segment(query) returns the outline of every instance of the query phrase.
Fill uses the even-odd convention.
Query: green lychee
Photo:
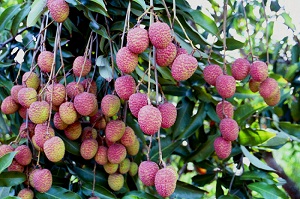
[[[226,140],[231,141],[233,141],[237,139],[239,131],[239,129],[238,125],[236,121],[230,118],[225,118],[220,121],[219,128],[223,138]]]
[[[73,65],[73,73],[76,77],[80,77],[81,74],[81,77],[84,77],[90,72],[92,64],[90,60],[87,58],[83,56],[79,56],[74,60]]]
[[[51,172],[47,169],[39,169],[33,173],[33,180],[34,188],[39,192],[44,193],[51,189],[52,183],[52,176]]]
[[[2,101],[1,106],[1,111],[5,114],[12,114],[18,111],[19,107],[18,103],[14,101],[14,100],[12,96],[8,96]]]
[[[139,54],[146,50],[149,45],[149,42],[148,31],[138,26],[137,27],[130,29],[127,34],[127,46],[130,51],[136,54]]]
[[[249,82],[249,88],[252,92],[256,93],[255,92],[259,91],[259,89],[261,82],[259,82],[255,81],[251,78]]]
[[[80,122],[78,121],[77,121],[72,124],[68,125],[68,127],[64,129],[64,133],[66,137],[70,140],[75,140],[79,138],[82,133],[82,127]]]
[[[121,105],[120,100],[116,95],[113,95],[109,94],[104,96],[101,102],[101,109],[103,114],[108,117],[111,117],[117,114],[119,110]]]
[[[133,162],[131,162],[130,165],[129,171],[128,172],[130,176],[135,176],[136,175],[138,171],[138,167],[137,163]]]
[[[235,93],[236,89],[236,84],[235,80],[232,76],[226,75],[221,75],[217,77],[216,82],[216,87],[217,91],[222,98],[228,98],[232,97]]]
[[[148,31],[149,37],[150,40],[153,45],[154,46],[159,49],[161,49],[165,48],[170,44],[172,40],[171,31],[169,25],[165,23],[160,22],[156,22],[151,24]]]
[[[266,63],[261,61],[257,61],[253,62],[250,68],[250,74],[253,80],[257,82],[261,82],[265,80],[268,76],[268,67]]]
[[[162,116],[158,108],[155,107],[151,105],[147,105],[143,107],[142,107],[139,112],[138,115],[138,122],[141,129],[144,133],[148,135],[152,135],[154,134],[160,129],[162,121]]]
[[[175,190],[176,186],[177,178],[177,174],[174,169],[173,169],[169,167],[165,167],[167,168],[163,168],[158,171],[157,172],[155,176],[155,187],[158,194],[163,197],[167,197],[173,194]]]
[[[232,74],[233,77],[237,80],[241,80],[245,79],[248,75],[250,71],[250,66],[251,66],[248,60],[243,58],[237,58],[232,64],[231,70]]]
[[[151,161],[144,161],[140,163],[138,170],[138,174],[139,178],[142,182],[144,185],[149,186],[153,186],[155,183],[155,176],[159,169],[158,165],[155,162]]]
[[[125,76],[118,77],[115,82],[115,89],[119,97],[124,100],[128,100],[131,95],[135,93],[136,88],[136,84],[135,81],[133,77],[129,75],[125,75]]]
[[[186,80],[192,76],[196,70],[198,66],[198,62],[196,58],[191,55],[185,54],[181,54],[175,59],[172,65],[171,71],[172,75],[173,78],[178,81],[182,81]]]
[[[222,119],[227,117],[228,118],[233,118],[234,110],[234,109],[233,105],[229,102],[224,100],[224,101],[219,102],[216,106],[216,112],[219,118]]]
[[[66,102],[62,103],[59,107],[59,114],[62,121],[67,124],[71,124],[75,122],[77,119],[77,114],[74,104],[71,102]]]
[[[162,117],[162,121],[161,126],[163,128],[169,128],[175,123],[177,116],[177,110],[175,106],[171,103],[169,102],[165,102],[165,103],[158,106],[158,108],[160,112]]]
[[[128,154],[132,156],[134,156],[138,154],[140,146],[140,143],[138,139],[136,137],[134,144],[130,146],[127,146],[126,149]]]
[[[30,164],[30,163],[32,159],[32,153],[28,146],[26,145],[22,145],[18,146],[15,150],[17,152],[19,152],[14,156],[16,157],[14,157],[17,162],[23,166],[25,166],[29,164]]]
[[[164,67],[168,66],[173,63],[177,54],[177,49],[175,45],[176,44],[170,43],[166,48],[160,49],[158,48],[156,51],[156,62],[159,66]]]
[[[54,61],[54,54],[52,52],[48,51],[43,51],[39,54],[38,58],[37,63],[41,71],[44,72],[48,73],[51,72],[53,63]]]
[[[125,158],[127,154],[126,152],[126,148],[121,144],[117,143],[115,143],[108,147],[107,153],[108,161],[112,163],[118,164],[122,162]]]
[[[47,158],[52,162],[57,162],[61,160],[64,156],[65,152],[65,145],[63,141],[60,137],[56,136],[53,137],[47,140],[44,144],[43,149],[44,147],[44,152]]]
[[[117,52],[116,59],[116,63],[119,69],[124,73],[129,74],[133,72],[138,64],[138,55],[132,52],[127,48],[129,47],[123,47]]]
[[[87,160],[90,160],[91,159],[96,155],[98,147],[98,142],[94,139],[87,139],[83,141],[80,147],[80,153],[83,158]]]
[[[114,164],[114,163],[107,162],[107,163],[103,165],[104,169],[106,173],[111,174],[115,173],[118,169],[118,164]]]
[[[141,93],[134,93],[136,94],[132,94],[129,98],[129,103],[128,101],[130,112],[131,110],[132,116],[133,114],[136,118],[138,117],[138,113],[142,107],[146,106],[148,103],[147,94]]]
[[[107,152],[107,147],[103,146],[99,146],[97,152],[95,156],[95,161],[100,165],[104,165],[108,163]]]
[[[29,107],[33,102],[37,101],[37,93],[35,89],[31,88],[22,88],[18,93],[18,100],[20,104],[24,107],[29,108]]]
[[[105,135],[108,140],[112,142],[116,142],[116,141],[120,140],[125,132],[125,123],[121,120],[111,120],[111,121],[107,123],[105,130]]]
[[[129,171],[130,167],[130,160],[127,158],[125,158],[119,165],[119,171],[121,174],[125,174]]]
[[[225,159],[230,156],[231,151],[232,147],[231,145],[231,141],[226,140],[222,137],[219,137],[215,139],[214,144],[214,148],[217,156],[221,159]]]
[[[97,100],[95,95],[91,93],[85,92],[84,92],[75,96],[74,101],[74,106],[76,110],[80,115],[87,116],[91,114],[97,107]]]
[[[38,75],[36,73],[32,72],[26,72],[22,77],[22,84],[28,88],[32,88],[36,90],[37,90],[40,84],[40,80]]]
[[[50,107],[48,103],[49,102],[43,101],[35,101],[37,102],[33,102],[28,109],[28,114],[29,118],[33,123],[37,124],[41,124],[47,121],[49,117],[50,111]]]
[[[113,174],[110,174],[108,177],[108,184],[111,189],[115,191],[118,191],[123,187],[124,183],[124,176],[122,174],[118,174],[117,173]]]

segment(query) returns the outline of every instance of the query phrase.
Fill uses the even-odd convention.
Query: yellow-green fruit
[[[105,131],[105,135],[108,141],[109,140],[111,142],[115,142],[121,139],[125,131],[125,123],[121,120],[111,120],[106,126]]]
[[[84,77],[90,72],[91,68],[92,65],[91,60],[90,60],[87,58],[83,56],[79,56],[74,60],[73,65],[73,72],[76,77],[80,77],[81,74],[81,77]]]
[[[44,144],[44,152],[47,158],[52,162],[57,162],[61,160],[64,156],[65,152],[65,145],[63,141],[60,137],[56,136],[53,137],[47,140]]]
[[[12,97],[15,102],[19,103],[18,96],[18,92],[24,87],[21,85],[14,85],[11,89],[11,91],[10,92]]]
[[[21,198],[22,199],[32,199],[34,198],[34,194],[32,190],[28,188],[25,188],[21,190],[20,191],[17,196]]]
[[[175,190],[176,186],[177,178],[177,173],[174,171],[176,170],[169,167],[167,167],[162,169],[161,169],[156,173],[155,178],[155,187],[159,195],[163,197],[167,197],[173,194]]]
[[[117,173],[109,175],[108,180],[108,184],[111,189],[115,191],[118,191],[123,187],[124,183],[124,178],[122,174],[118,174]]]
[[[48,51],[44,51],[40,53],[38,57],[37,63],[41,71],[44,72],[48,73],[51,72],[53,61],[54,63],[54,54],[52,52]]]
[[[3,101],[1,105],[1,111],[5,114],[12,114],[18,111],[19,107],[19,105],[13,100],[12,96],[7,96],[9,97],[6,97]]]
[[[103,146],[99,146],[97,152],[95,156],[95,161],[100,165],[104,165],[108,163],[107,154],[107,147]]]
[[[130,165],[129,171],[128,172],[130,176],[135,176],[136,175],[138,171],[138,167],[137,163],[133,162],[131,162]]]
[[[46,125],[41,124],[37,124],[35,128],[35,141],[37,145],[41,148],[43,148],[44,143],[49,139],[53,137],[54,137],[55,134],[53,128]]]
[[[39,151],[41,150],[41,146],[40,148],[36,143],[36,137],[34,134],[31,139],[32,141],[33,147],[38,151]]]
[[[122,162],[125,158],[127,154],[126,152],[126,148],[121,144],[117,143],[115,143],[110,146],[109,147],[107,151],[108,161],[112,163],[118,164]]]
[[[134,156],[138,154],[140,146],[140,144],[137,138],[136,137],[134,144],[130,146],[126,147],[127,153],[132,156]]]
[[[82,84],[79,83],[78,85],[77,82],[69,82],[71,83],[67,84],[66,88],[67,96],[72,99],[77,95],[83,92],[84,92],[84,88]]]
[[[93,79],[89,78],[85,79],[81,82],[81,84],[86,92],[92,93],[92,94],[96,95],[97,93],[97,87],[96,83]]]
[[[57,83],[55,83],[48,86],[47,85],[46,93],[46,97],[48,103],[53,102],[51,103],[55,106],[58,106],[62,104],[64,102],[66,94],[66,89],[64,85]]]
[[[37,74],[33,72],[26,72],[22,77],[22,84],[28,88],[32,88],[36,90],[38,89],[40,82],[40,80]]]
[[[69,8],[70,10],[68,3],[67,3],[63,0],[48,0],[47,5],[51,15],[54,21],[59,22],[57,23],[61,23],[63,22],[68,18],[69,14]]]
[[[80,153],[83,158],[87,160],[90,160],[91,159],[96,155],[98,147],[98,142],[94,139],[87,139],[83,141],[80,148]]]
[[[130,168],[130,160],[127,158],[125,158],[119,165],[119,172],[122,174],[124,174],[128,172]]]
[[[115,173],[118,169],[118,164],[114,164],[114,163],[107,162],[107,163],[103,165],[104,169],[106,172],[106,173],[111,174]]]
[[[168,24],[160,22],[156,22],[152,24],[151,24],[149,28],[148,35],[149,33],[149,38],[151,42],[156,48],[161,49],[166,48],[172,40],[172,38],[170,28],[168,25]]]
[[[85,127],[82,132],[81,139],[81,141],[84,141],[86,139],[96,139],[97,137],[97,130],[93,128],[88,126],[89,127]]]
[[[17,162],[23,166],[25,166],[29,164],[30,164],[30,163],[32,159],[32,153],[28,146],[26,145],[22,145],[18,146],[15,150],[17,152],[19,152],[14,156],[16,157],[14,157]]]
[[[141,129],[145,134],[149,135],[153,135],[160,129],[162,121],[162,117],[160,112],[159,109],[151,105],[147,105],[143,107],[142,107],[139,112],[138,115],[138,123]]]
[[[264,98],[264,101],[270,106],[274,106],[278,104],[280,100],[281,96],[279,88],[277,91],[272,97],[268,98]]]
[[[82,127],[80,122],[78,121],[77,121],[72,124],[68,125],[68,127],[64,129],[64,132],[67,138],[71,140],[75,140],[79,138],[82,132]]]
[[[121,143],[126,147],[131,146],[135,143],[136,137],[136,136],[132,128],[128,126],[125,129],[125,131],[121,139]]]
[[[124,73],[129,74],[133,72],[138,64],[138,55],[132,52],[127,48],[129,47],[123,47],[117,52],[116,59],[116,63],[119,69]]]
[[[67,124],[73,124],[77,119],[77,113],[73,103],[71,102],[66,102],[62,103],[59,107],[59,111],[60,117],[63,122]]]
[[[15,160],[13,160],[11,164],[7,169],[9,170],[7,171],[12,171],[21,172],[21,174],[24,170],[24,166],[20,164]]]
[[[121,105],[119,97],[115,96],[117,95],[112,95],[111,94],[104,96],[101,102],[101,109],[103,114],[108,117],[111,117],[117,114],[119,110]]]
[[[52,183],[52,176],[51,172],[47,169],[39,169],[33,173],[33,180],[34,188],[39,192],[44,193],[51,189]]]
[[[34,173],[38,171],[40,169],[32,169],[34,170],[30,171],[28,181],[29,181],[29,185],[34,188],[34,183],[33,179]]]
[[[37,102],[33,102],[28,109],[28,114],[29,118],[33,123],[37,124],[41,124],[47,121],[49,117],[50,110],[50,106],[49,106],[48,102],[44,101],[35,101]]]
[[[35,89],[31,88],[22,88],[18,93],[18,100],[20,104],[24,107],[29,108],[32,103],[36,101],[37,101],[37,93]]]
[[[170,43],[166,48],[162,49],[157,49],[156,52],[156,62],[159,66],[164,67],[168,66],[173,63],[174,60],[177,54],[177,49],[175,45],[176,44]]]
[[[56,129],[61,130],[65,130],[63,129],[67,128],[67,126],[69,125],[62,121],[62,120],[59,113],[60,112],[56,112],[53,117],[53,123]]]
[[[149,42],[148,31],[138,26],[134,28],[129,30],[127,36],[127,46],[130,51],[136,54],[139,54],[146,50],[149,45]]]
[[[0,146],[0,158],[6,154],[15,150],[14,149],[12,146],[4,144],[3,144],[1,145]]]
[[[85,92],[84,92],[75,96],[74,101],[74,106],[76,110],[80,115],[87,116],[91,114],[97,107],[97,100],[95,95],[91,93]]]

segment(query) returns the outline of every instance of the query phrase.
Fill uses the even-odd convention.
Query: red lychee
[[[158,170],[155,176],[155,187],[156,189],[158,194],[163,197],[167,197],[173,194],[175,190],[176,186],[177,178],[177,174],[173,168],[168,167]]]
[[[84,88],[82,84],[77,84],[77,82],[71,82],[67,84],[66,88],[67,96],[72,99],[77,95],[83,92],[84,92]]]
[[[164,67],[168,66],[173,63],[174,60],[176,56],[177,52],[177,50],[175,44],[171,43],[165,48],[161,49],[157,49],[156,52],[156,62],[159,66]]]
[[[159,110],[155,107],[151,105],[147,105],[143,107],[142,107],[139,112],[138,115],[138,122],[141,129],[144,133],[148,135],[152,135],[154,134],[160,129],[162,121],[162,116]]]
[[[214,144],[214,148],[217,155],[220,159],[224,159],[230,156],[231,151],[232,147],[231,145],[231,141],[228,141],[223,138],[223,137],[219,137],[215,139]]]
[[[24,107],[29,108],[30,105],[37,100],[37,93],[35,89],[31,88],[22,88],[18,93],[18,100],[20,104]]]
[[[128,126],[125,129],[125,131],[121,139],[121,143],[126,147],[131,146],[133,145],[136,139],[136,136],[132,128]]]
[[[96,83],[93,79],[89,78],[85,79],[81,82],[81,84],[86,92],[92,93],[92,94],[96,95],[97,93],[97,87]]]
[[[260,95],[264,98],[270,98],[274,96],[277,92],[279,89],[279,88],[278,84],[276,80],[272,78],[268,78],[266,79],[262,82],[261,83],[259,87],[259,91]]]
[[[15,102],[19,103],[18,96],[18,92],[24,87],[21,85],[14,85],[11,89],[11,91],[10,92],[12,97]]]
[[[61,130],[65,130],[63,129],[67,128],[68,124],[65,123],[61,118],[59,112],[56,112],[53,117],[53,123],[56,129]]]
[[[185,54],[181,54],[175,59],[172,65],[171,71],[172,75],[173,78],[178,81],[182,81],[186,80],[192,76],[196,70],[198,66],[198,62],[196,58],[191,55]]]
[[[14,157],[17,162],[22,165],[25,166],[29,164],[30,164],[30,163],[32,159],[32,155],[31,151],[27,145],[21,145],[19,146],[14,150],[18,152],[15,156],[16,157]]]
[[[133,72],[135,68],[138,64],[138,55],[132,52],[127,48],[129,47],[122,47],[117,53],[116,58],[116,62],[119,69],[124,73],[129,74]]]
[[[90,60],[87,58],[83,56],[79,56],[74,60],[73,65],[73,72],[76,77],[84,77],[90,72],[91,68],[92,65],[91,60]]]
[[[49,139],[55,135],[53,128],[46,126],[48,125],[41,124],[37,124],[35,128],[35,141],[37,145],[41,148],[43,148],[44,143]]]
[[[242,80],[246,78],[250,71],[250,64],[248,60],[243,58],[237,58],[233,63],[231,68],[232,76],[237,80]]]
[[[139,54],[146,50],[149,45],[149,42],[148,31],[138,26],[129,30],[127,36],[127,46],[130,51],[136,54]]]
[[[120,100],[116,95],[109,94],[104,96],[101,102],[101,109],[103,114],[108,117],[111,117],[117,114],[119,110],[121,105]]]
[[[55,106],[58,106],[62,104],[64,102],[66,94],[66,89],[64,85],[57,83],[55,83],[48,86],[47,87],[46,91],[47,99],[46,97],[48,103],[53,102],[51,103]]]
[[[105,134],[106,138],[107,139],[111,142],[115,142],[121,139],[125,131],[125,123],[121,120],[111,120],[111,121],[107,123],[105,130]]]
[[[236,88],[236,84],[235,80],[232,76],[226,75],[221,75],[217,77],[216,82],[216,87],[217,91],[221,97],[225,98],[229,98],[233,96],[235,94]]]
[[[44,152],[47,158],[52,162],[57,162],[61,160],[64,157],[65,153],[65,145],[63,141],[60,137],[56,136],[54,136],[46,141],[43,146],[44,150]]]
[[[59,114],[62,121],[67,124],[71,124],[75,122],[77,119],[77,113],[75,109],[74,104],[71,102],[65,102],[59,106]]]
[[[161,113],[162,119],[161,127],[164,128],[169,128],[175,123],[177,116],[177,110],[175,106],[171,103],[170,102],[166,102],[166,103],[159,105],[158,108]]]
[[[257,82],[261,82],[265,80],[268,76],[268,67],[266,63],[261,61],[257,61],[253,62],[250,68],[250,74],[253,80]]]
[[[127,153],[126,152],[126,148],[121,144],[116,143],[109,146],[109,147],[107,151],[107,152],[108,161],[111,163],[118,164],[122,162],[126,157]]]
[[[19,107],[18,103],[14,101],[12,96],[7,96],[2,102],[1,107],[1,111],[5,114],[12,114],[18,111]]]
[[[172,40],[170,28],[168,24],[160,22],[156,22],[152,24],[151,24],[149,28],[148,35],[149,33],[149,38],[151,42],[156,48],[161,49],[165,48],[170,44]]]
[[[68,127],[64,129],[64,132],[67,138],[71,140],[75,140],[79,138],[82,132],[82,127],[80,122],[78,121],[77,121],[72,124],[68,125]]]
[[[261,83],[262,82],[259,82],[255,81],[251,78],[249,82],[249,88],[252,92],[256,93],[255,92],[259,91],[259,87]]]
[[[133,116],[138,117],[138,113],[142,107],[146,106],[148,103],[147,94],[141,93],[134,93],[136,94],[132,94],[129,98],[129,103],[128,101],[130,112],[131,110],[132,115],[135,115]]]
[[[65,21],[68,18],[69,14],[69,8],[70,10],[68,3],[63,0],[48,0],[47,5],[51,15],[54,21],[58,22],[56,23],[61,23]]]
[[[107,164],[108,160],[107,155],[107,149],[108,151],[107,147],[103,146],[99,146],[97,152],[95,156],[95,160],[99,165],[103,165]]]
[[[91,114],[95,109],[97,106],[97,100],[95,95],[91,93],[85,92],[84,92],[75,96],[74,101],[74,106],[76,110],[80,115],[87,116]]]
[[[136,88],[136,84],[135,81],[133,77],[129,75],[125,75],[125,76],[118,77],[115,82],[115,89],[119,97],[124,100],[128,100],[131,95],[135,93]]]
[[[54,63],[54,54],[52,52],[48,51],[44,51],[40,53],[38,57],[37,63],[40,68],[41,71],[44,72],[48,73],[51,72],[53,61]]]
[[[154,162],[150,161],[144,161],[140,163],[138,170],[139,179],[141,180],[144,185],[149,186],[153,186],[155,183],[155,176],[159,169],[158,165]]]
[[[211,64],[213,65],[209,65],[204,68],[203,72],[204,80],[209,84],[214,86],[216,85],[216,81],[217,77],[223,74],[223,72],[220,66],[219,65]]]
[[[52,176],[51,172],[47,169],[39,169],[33,173],[33,180],[34,188],[39,192],[44,193],[51,189],[52,183]]]
[[[50,107],[48,103],[49,102],[43,101],[35,101],[37,102],[33,102],[28,109],[28,114],[29,118],[33,123],[37,124],[41,124],[47,121],[49,117],[50,111]]]
[[[236,121],[230,118],[225,118],[220,121],[219,128],[223,138],[226,140],[231,141],[233,141],[237,139],[239,131],[239,129],[238,125]]]
[[[277,91],[272,97],[268,98],[264,98],[264,101],[270,106],[274,106],[279,103],[281,97],[279,88]]]
[[[0,158],[6,154],[10,152],[13,152],[14,150],[14,148],[12,146],[4,144],[0,145]]]
[[[140,146],[140,143],[138,139],[137,138],[136,136],[134,144],[130,146],[127,146],[126,149],[128,154],[132,156],[134,156],[138,154]]]
[[[222,119],[227,117],[229,118],[233,118],[234,111],[234,107],[233,106],[230,102],[226,101],[220,102],[216,105],[216,112],[219,118]]]
[[[87,139],[83,141],[80,147],[80,153],[83,158],[87,160],[90,160],[91,159],[96,155],[98,147],[98,142],[94,139]]]

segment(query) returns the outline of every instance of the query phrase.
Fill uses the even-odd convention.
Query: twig
[[[266,25],[266,47],[267,61],[267,66],[269,63],[269,51],[268,53],[269,45],[269,40],[268,36],[269,38],[268,29],[268,18],[266,14],[265,4],[263,0],[262,2],[264,14]]]
[[[241,2],[243,9],[243,13],[245,18],[246,24],[246,29],[249,42],[250,52],[252,60],[252,62],[254,61],[253,52],[251,40],[249,29],[248,21],[247,16],[244,5],[244,1],[242,0],[241,1]]]
[[[226,32],[227,20],[226,22],[227,18],[227,10],[228,0],[224,0],[223,13],[223,36],[224,34],[223,41],[223,52],[224,50],[223,59],[223,72],[224,74],[228,73],[226,71],[226,48],[227,50],[226,41]]]
[[[130,0],[128,6],[127,10],[124,24],[123,31],[121,39],[121,48],[123,47],[124,43],[125,32],[127,24],[128,24],[127,21],[129,21],[131,8],[131,2]]]

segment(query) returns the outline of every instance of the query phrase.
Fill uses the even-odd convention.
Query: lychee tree
[[[224,0],[220,4],[215,1],[207,1],[206,8],[201,5],[196,9],[192,9],[186,0],[145,1],[61,0],[5,1],[0,6],[0,97],[1,103],[0,126],[0,198],[167,198],[300,198],[300,193],[295,182],[300,177],[295,172],[293,177],[286,174],[291,171],[278,165],[276,157],[283,148],[299,147],[299,66],[300,43],[291,19],[277,1],[248,2]],[[283,41],[272,41],[274,20],[279,17],[283,18],[287,27],[295,32],[294,39],[295,44],[291,45],[287,36]]]

